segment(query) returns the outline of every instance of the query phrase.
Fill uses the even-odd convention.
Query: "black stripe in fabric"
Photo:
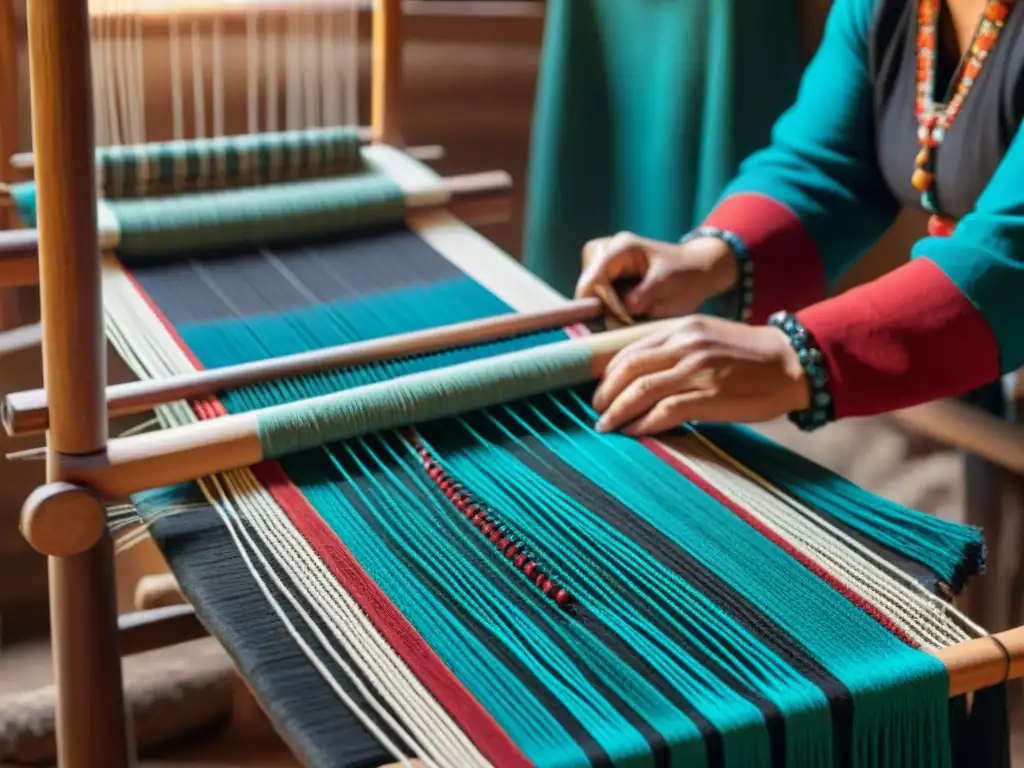
[[[610,757],[586,729],[536,677],[533,672],[513,655],[476,619],[451,601],[445,601],[461,626],[468,630],[528,688],[554,720],[558,722],[579,746],[592,766],[611,766]],[[353,482],[338,482],[337,488],[384,544],[413,576],[444,600],[445,591],[440,582],[444,577],[443,569],[432,571],[425,569],[406,555],[401,544],[381,526],[372,509],[367,508],[363,494],[372,499],[377,492],[372,480],[346,451],[336,451],[333,458],[347,471]],[[315,455],[283,459],[282,464],[293,481],[301,488],[304,482],[322,483],[325,477],[338,478],[338,469],[323,450]],[[423,490],[409,479],[401,485],[418,499],[427,501]],[[458,540],[444,541],[445,551],[459,551],[465,556],[469,550]],[[370,467],[376,462],[353,443],[348,446]],[[492,558],[501,556],[492,549],[486,550],[481,544],[478,556]],[[521,596],[515,592],[503,590],[503,598],[518,601]],[[542,604],[547,600],[534,597],[530,605]],[[399,454],[405,451],[403,447],[393,444]],[[614,701],[613,695],[606,690],[608,701]],[[377,481],[388,482],[388,478],[374,477]],[[394,473],[400,477],[403,470]],[[629,716],[635,723],[635,716]]]
[[[231,317],[284,312],[317,304],[355,298],[370,293],[426,284],[460,276],[462,272],[414,232],[403,227],[309,242],[299,246],[270,249],[248,248],[193,260],[187,256],[132,266],[132,274],[172,325],[212,321]]]
[[[160,503],[151,505],[154,512],[170,503],[189,504],[189,511],[156,519],[150,531],[198,616],[236,662],[267,714],[303,763],[314,768],[372,768],[395,761],[340,700],[285,627],[259,587],[217,511],[206,502],[196,486],[182,486],[182,496],[171,499],[162,491]],[[383,732],[408,754],[408,748],[367,704],[353,683],[324,650],[294,606],[265,574],[257,559],[250,558],[274,600],[334,679]],[[335,652],[353,668],[357,668],[344,650],[334,645]],[[312,606],[301,597],[298,602],[312,616],[318,615]],[[286,575],[278,574],[295,596]],[[148,505],[138,501],[143,515]],[[261,547],[271,563],[270,553]]]
[[[764,614],[713,573],[667,538],[657,529],[625,507],[567,464],[512,419],[502,419],[502,425],[522,442],[518,446],[501,433],[485,415],[476,414],[467,419],[478,432],[501,445],[526,466],[579,501],[604,520],[622,531],[668,568],[681,575],[729,613],[754,636],[820,689],[828,697],[833,723],[834,748],[838,766],[851,766],[853,705],[849,691],[812,656],[784,632],[765,619]],[[771,737],[773,764],[784,765],[784,721],[774,706],[733,680],[732,687],[745,696],[765,714]],[[531,402],[553,423],[569,430],[570,423],[564,413],[552,405],[549,398],[539,398]],[[709,665],[722,680],[729,680],[729,675],[708,661]],[[500,412],[496,410],[490,415],[500,419]]]

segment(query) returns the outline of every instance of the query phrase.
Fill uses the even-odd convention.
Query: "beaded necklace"
[[[942,0],[918,0],[918,23],[915,113],[917,118],[920,150],[916,158],[911,183],[922,195],[921,201],[924,208],[932,214],[929,221],[929,232],[934,235],[949,235],[956,223],[940,215],[935,190],[934,164],[937,151],[957,117],[970,90],[980,74],[985,62],[997,41],[1014,0],[991,0],[981,18],[970,46],[950,84],[944,103],[936,103],[934,99],[938,34],[938,23]]]

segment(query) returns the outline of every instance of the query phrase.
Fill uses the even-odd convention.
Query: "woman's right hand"
[[[612,237],[600,238],[588,242],[583,249],[583,271],[575,291],[576,298],[596,296],[607,302],[614,293],[613,282],[632,279],[640,281],[623,298],[624,308],[630,315],[662,318],[686,315],[696,311],[706,300],[731,290],[738,278],[737,262],[731,248],[718,237],[700,237],[682,244],[662,242],[639,237],[630,233],[621,233]]]

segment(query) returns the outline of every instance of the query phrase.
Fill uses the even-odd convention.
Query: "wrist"
[[[704,260],[704,271],[707,277],[708,298],[720,297],[731,293],[733,299],[731,315],[738,320],[745,321],[749,318],[753,297],[753,264],[749,257],[745,243],[732,232],[713,227],[699,227],[680,239],[681,247],[696,241],[701,241],[701,255]]]

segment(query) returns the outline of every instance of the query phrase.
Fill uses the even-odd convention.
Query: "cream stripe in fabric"
[[[737,471],[738,464],[695,437],[669,441],[678,458],[690,469],[754,516],[764,525],[788,542],[798,551],[821,565],[843,584],[864,597],[909,636],[926,648],[942,648],[969,639],[977,633],[968,631],[969,621],[949,605],[796,500],[785,495],[765,480]]]

